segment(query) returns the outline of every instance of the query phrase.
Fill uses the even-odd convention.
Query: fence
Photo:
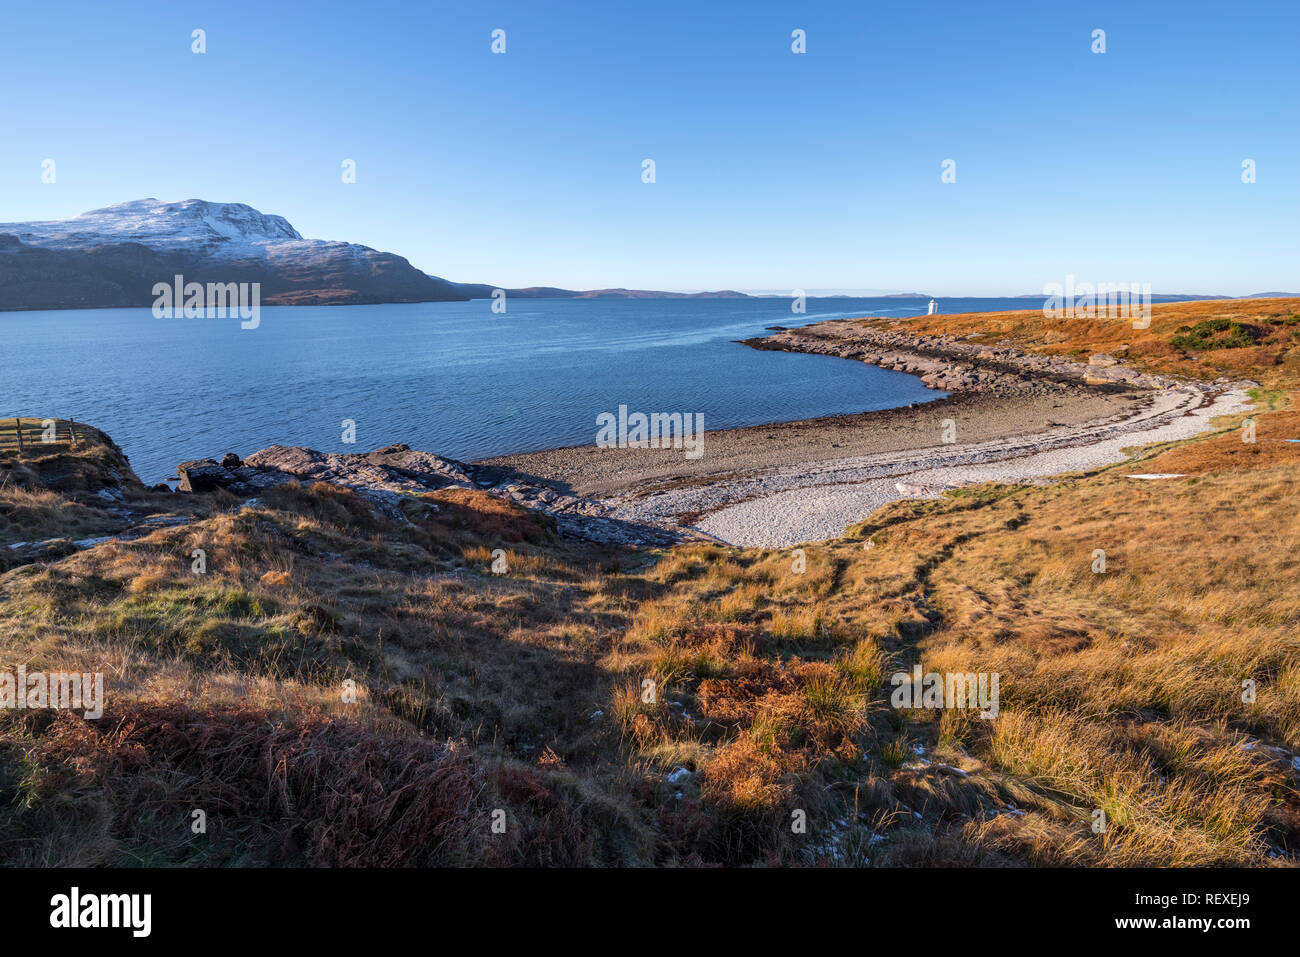
[[[0,451],[16,451],[20,454],[38,454],[65,449],[77,449],[86,445],[92,439],[86,427],[68,419],[9,418],[0,420]]]

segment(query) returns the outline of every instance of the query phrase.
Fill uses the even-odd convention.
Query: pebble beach
[[[703,456],[691,462],[674,449],[576,447],[491,459],[482,464],[505,468],[570,494],[601,501],[609,517],[632,524],[678,527],[735,546],[782,547],[834,537],[893,499],[935,497],[948,489],[985,482],[1029,482],[1124,462],[1127,448],[1191,437],[1212,427],[1211,420],[1249,408],[1248,383],[1180,381],[1140,374],[1110,356],[1095,356],[1084,362],[963,343],[949,338],[911,336],[902,325],[885,333],[840,319],[747,342],[756,348],[817,352],[921,374],[929,387],[948,390],[947,397],[896,409],[706,433]]]

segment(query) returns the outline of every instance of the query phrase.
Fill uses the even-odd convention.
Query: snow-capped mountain
[[[49,248],[80,248],[110,242],[136,242],[154,249],[176,251],[205,249],[218,256],[238,257],[255,252],[252,247],[304,239],[283,217],[265,214],[241,203],[216,203],[194,199],[167,204],[152,198],[122,203],[87,212],[66,220],[25,223],[0,224],[0,233],[11,233],[24,243]]]
[[[353,243],[306,239],[283,217],[263,213],[247,205],[192,199],[170,203],[145,198],[105,207],[65,220],[0,224],[0,308],[76,308],[151,304],[153,283],[170,281],[177,272],[196,282],[261,282],[264,304],[339,304],[463,300],[468,297],[451,283],[423,274],[402,257]]]

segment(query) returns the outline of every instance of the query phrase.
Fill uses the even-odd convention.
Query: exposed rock
[[[912,496],[926,496],[934,493],[934,489],[926,485],[901,481],[899,481],[894,483],[896,490],[902,494]]]
[[[743,341],[755,349],[823,354],[855,359],[880,367],[917,375],[927,387],[949,391],[975,391],[1014,396],[1051,394],[1083,385],[1121,389],[1165,390],[1188,387],[1206,389],[1210,386],[1138,371],[1122,364],[1114,355],[1095,354],[1085,363],[1066,357],[1024,352],[1001,343],[993,346],[962,341],[967,338],[942,335],[916,335],[903,329],[867,327],[855,320],[832,320],[800,328],[786,330],[761,338]],[[1244,382],[1215,383],[1232,388],[1246,387]]]
[[[608,516],[608,507],[599,501],[572,496],[540,484],[520,482],[517,477],[502,477],[499,470],[474,468],[458,461],[398,444],[361,454],[324,453],[301,447],[272,446],[247,456],[239,467],[227,467],[211,459],[190,460],[177,466],[181,492],[208,492],[220,488],[237,495],[250,496],[292,482],[305,484],[324,482],[353,490],[367,498],[383,513],[396,520],[406,520],[401,508],[403,498],[447,488],[481,489],[526,508],[554,516],[559,534],[581,540],[632,545],[668,545],[690,535],[674,528],[634,524]]]
[[[182,461],[176,468],[179,479],[178,492],[209,492],[223,486],[223,482],[227,477],[227,470],[211,459]]]
[[[245,468],[277,471],[299,481],[325,481],[357,489],[416,494],[449,486],[470,487],[475,483],[464,463],[430,453],[411,449],[402,443],[362,454],[323,453],[300,447],[273,446],[250,455],[244,462]]]
[[[243,462],[237,454],[233,453],[227,453],[221,460],[221,465],[226,468],[237,468],[242,466]]]
[[[934,485],[903,481],[896,481],[894,485],[896,490],[903,495],[917,497],[925,497],[934,496],[957,487],[957,486],[949,484]]]

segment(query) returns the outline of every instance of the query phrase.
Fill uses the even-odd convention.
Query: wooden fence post
[[[15,416],[15,431],[16,435],[18,452],[20,457],[23,455],[23,447],[21,419]]]
[[[77,438],[75,430],[75,421],[70,418],[68,419],[69,427],[69,431],[71,442],[71,448],[76,451],[77,447]]]

